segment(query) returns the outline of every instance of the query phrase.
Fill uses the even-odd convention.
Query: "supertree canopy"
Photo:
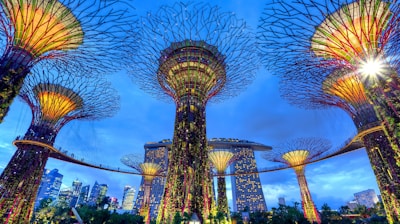
[[[296,0],[292,2],[286,2],[278,0],[267,6],[261,19],[259,38],[261,45],[261,54],[266,65],[282,77],[284,83],[290,82],[283,95],[291,96],[292,102],[309,108],[313,105],[332,105],[337,106],[352,114],[359,113],[352,117],[365,145],[380,188],[385,206],[387,217],[390,223],[399,221],[399,207],[400,191],[399,186],[400,172],[399,128],[396,124],[400,123],[399,114],[399,80],[398,76],[399,64],[398,44],[399,16],[400,8],[397,1],[364,0],[354,1],[329,0],[321,2],[310,0]],[[349,76],[360,84],[359,88],[352,87],[352,92],[349,99],[347,90],[337,88],[327,83],[338,83],[338,80],[349,80]],[[367,101],[362,104],[364,96],[360,95],[362,88]],[[304,98],[306,102],[293,102]],[[355,101],[359,108],[353,108]],[[302,95],[294,96],[300,91]],[[302,80],[313,81],[307,83]]]
[[[229,220],[229,212],[228,201],[226,193],[226,184],[225,177],[224,175],[227,168],[235,159],[234,153],[228,151],[222,150],[213,150],[209,152],[209,158],[213,166],[217,172],[218,190],[217,204],[217,208],[218,212],[222,212],[222,213],[227,215]]]
[[[69,75],[63,75],[44,73],[42,74],[28,75],[20,92],[20,97],[28,104],[32,111],[32,121],[28,130],[22,139],[17,138],[13,145],[17,145],[17,150],[4,170],[0,177],[0,192],[2,196],[0,200],[0,211],[2,215],[0,219],[3,223],[28,223],[31,216],[36,195],[47,160],[51,151],[56,151],[53,145],[58,132],[67,122],[77,119],[82,119],[95,120],[113,115],[119,107],[118,104],[119,99],[115,92],[108,82],[102,79],[96,78],[79,78]]]
[[[157,164],[158,163],[146,162],[139,162],[139,160],[137,156],[133,154],[132,154],[121,157],[121,161],[122,163],[136,170],[144,176],[144,197],[142,206],[140,209],[140,214],[145,217],[144,218],[145,223],[150,223],[150,199],[151,189],[152,183],[154,178],[162,172],[163,172],[161,165]]]
[[[5,45],[0,60],[0,76],[1,80],[0,91],[0,121],[4,118],[8,111],[9,106],[19,91],[24,79],[33,66],[50,68],[61,71],[67,70],[77,74],[88,75],[100,75],[113,71],[120,70],[126,62],[124,54],[133,49],[134,34],[131,30],[134,23],[133,8],[122,1],[112,0],[98,0],[87,2],[79,0],[1,0],[0,5],[0,38]]]
[[[312,224],[314,222],[321,223],[321,220],[318,214],[318,212],[313,202],[310,194],[305,176],[305,165],[310,162],[316,159],[324,153],[330,150],[331,144],[328,140],[324,139],[314,138],[299,138],[294,140],[283,143],[267,153],[263,154],[263,158],[264,158],[273,162],[278,162],[286,164],[291,167],[295,170],[298,181],[300,188],[303,209],[305,218],[309,220]]]
[[[135,81],[146,91],[161,97],[170,96],[176,104],[176,114],[173,143],[170,153],[165,191],[158,216],[159,222],[171,222],[176,213],[195,213],[203,220],[207,220],[209,215],[213,198],[211,194],[212,190],[210,166],[208,159],[206,132],[205,109],[206,103],[211,99],[221,99],[234,96],[251,81],[258,66],[255,42],[252,34],[247,27],[244,21],[237,19],[233,13],[221,12],[219,8],[204,4],[194,4],[176,3],[172,6],[163,6],[154,15],[150,13],[141,21],[142,29],[138,30],[142,34],[138,45],[142,46],[134,57],[131,70]]]

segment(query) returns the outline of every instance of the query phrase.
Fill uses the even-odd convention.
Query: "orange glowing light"
[[[362,105],[368,102],[365,92],[364,87],[361,81],[357,75],[353,73],[348,73],[344,74],[341,70],[339,71],[334,71],[331,75],[327,77],[323,84],[323,89],[325,93],[339,97],[354,106],[358,105]]]
[[[80,105],[79,105],[74,101],[67,96],[61,94],[57,92],[47,92],[43,91],[45,92],[39,92],[37,96],[39,100],[43,117],[43,119],[53,121],[57,121],[69,113],[77,109]]]
[[[147,163],[142,163],[139,165],[141,170],[142,175],[144,175],[145,180],[148,181],[152,181],[156,175],[160,172],[162,168],[159,164],[155,163],[145,162]]]
[[[83,32],[81,28],[80,23],[75,17],[70,10],[59,2],[54,0],[39,1],[23,0],[3,0],[1,2],[7,14],[15,29],[15,36],[14,41],[16,46],[26,50],[37,57],[49,51],[56,50],[66,50],[78,48],[83,42]]]
[[[290,166],[297,166],[303,164],[307,161],[307,157],[309,156],[309,151],[307,150],[293,150],[282,155],[282,158],[288,162]]]
[[[212,151],[208,153],[210,161],[214,164],[213,165],[218,173],[224,173],[225,171],[225,170],[232,160],[232,159],[234,155],[232,152],[224,151]]]
[[[379,41],[382,36],[382,32],[386,27],[391,15],[389,8],[389,3],[378,0],[367,1],[357,1],[344,6],[340,9],[327,17],[316,30],[311,40],[312,41],[311,48],[316,55],[328,59],[338,59],[347,61],[351,63],[355,63],[379,52]]]

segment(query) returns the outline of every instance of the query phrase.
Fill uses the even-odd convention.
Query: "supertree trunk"
[[[38,189],[50,151],[49,149],[43,147],[27,145],[23,145],[18,147],[17,151],[12,158],[0,177],[0,183],[2,187],[1,191],[0,208],[1,215],[0,218],[1,223],[29,223],[32,214],[34,203]]]
[[[395,157],[391,156],[393,148],[392,144],[388,140],[385,135],[384,131],[379,131],[367,135],[363,137],[363,141],[366,148],[369,159],[376,177],[379,188],[381,193],[382,199],[383,204],[386,212],[387,220],[391,223],[399,223],[400,207],[400,167],[396,163]]]
[[[46,164],[50,153],[50,149],[36,145],[24,144],[17,144],[18,149],[3,172],[0,177],[1,194],[0,205],[0,211],[2,215],[0,218],[1,223],[28,223],[31,217],[33,211],[34,203],[44,170]],[[46,128],[45,126],[39,127],[31,125],[23,139],[37,142],[41,142],[46,144],[52,146],[54,142],[54,137],[45,133],[51,133],[50,129]]]
[[[202,100],[190,95],[181,98],[177,104],[175,125],[173,143],[169,156],[168,173],[163,201],[160,209],[161,220],[168,223],[173,219],[175,213],[179,212],[182,216],[184,212],[191,213],[197,213],[202,220],[206,220],[210,212],[212,199],[210,193],[211,185],[210,168],[208,158],[205,119],[205,106]]]
[[[7,54],[3,55],[0,61],[0,117],[0,124],[6,115],[13,100],[16,97],[20,90],[24,79],[29,72],[29,63],[33,57],[29,53],[21,49],[9,50]]]
[[[217,178],[218,184],[218,200],[217,204],[218,208],[218,211],[224,213],[228,217],[230,216],[229,211],[227,196],[226,191],[226,187],[225,178],[224,176],[220,176]]]
[[[398,76],[394,73],[389,77],[377,77],[377,82],[369,86],[367,86],[366,91],[367,94],[373,103],[376,114],[381,121],[383,122],[384,126],[384,130],[386,135],[392,144],[393,151],[392,154],[396,161],[396,165],[400,167],[400,126],[398,125],[400,122],[400,84]]]
[[[294,168],[296,173],[297,178],[300,189],[302,201],[302,206],[304,213],[305,218],[311,222],[311,223],[316,222],[320,224],[321,222],[320,218],[313,202],[311,196],[305,176],[304,170],[304,166],[299,166]]]
[[[144,221],[146,224],[150,223],[150,206],[149,208],[150,202],[150,198],[151,188],[152,182],[147,180],[145,180],[144,187],[144,193],[143,204],[141,208],[140,209],[140,215],[144,217]]]

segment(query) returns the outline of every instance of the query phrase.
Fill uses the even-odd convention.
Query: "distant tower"
[[[68,188],[61,189],[58,196],[58,200],[57,202],[58,206],[63,207],[69,207],[73,198],[73,192],[72,188],[68,187]]]
[[[76,207],[77,205],[81,190],[82,186],[82,182],[77,179],[73,181],[72,186],[72,191],[73,191],[71,200],[70,205],[70,207]]]
[[[21,89],[20,96],[31,108],[33,117],[30,127],[23,138],[14,141],[14,145],[17,145],[17,150],[4,170],[0,177],[0,184],[2,188],[0,192],[2,196],[0,200],[0,213],[5,215],[0,216],[1,223],[24,223],[29,221],[40,182],[48,158],[53,151],[58,151],[53,146],[57,134],[62,127],[67,123],[76,119],[85,119],[94,120],[113,115],[118,110],[118,98],[113,91],[109,83],[99,78],[94,79],[88,78],[75,78],[72,76],[62,76],[43,73],[29,76],[25,79],[23,88]]]
[[[150,198],[152,182],[156,176],[160,174],[163,171],[161,166],[159,164],[155,163],[143,162],[144,163],[139,162],[137,156],[132,154],[131,155],[127,155],[121,158],[121,162],[130,167],[136,170],[142,174],[144,178],[144,196],[142,205],[140,209],[140,215],[144,217],[144,222],[148,224],[149,222],[150,224]]]
[[[369,189],[367,190],[355,193],[354,194],[355,199],[359,205],[364,205],[368,208],[372,208],[375,207],[375,204],[380,201],[379,200],[374,190],[373,189]]]
[[[313,202],[310,194],[305,176],[305,165],[322,154],[327,151],[331,148],[331,144],[328,140],[313,138],[301,138],[288,142],[287,142],[276,148],[270,152],[263,154],[263,157],[268,160],[275,162],[280,162],[286,164],[294,169],[297,177],[301,195],[302,201],[302,206],[304,213],[305,218],[311,222],[316,222],[320,224],[321,222],[318,212]]]
[[[271,150],[272,147],[246,140],[242,140],[231,138],[213,138],[208,140],[208,146],[216,150],[228,150],[234,153],[236,160],[234,160],[230,167],[230,173],[236,173],[241,175],[233,175],[231,179],[233,202],[233,211],[241,211],[248,206],[250,212],[261,211],[267,211],[266,204],[259,176],[257,172],[257,166],[254,152]],[[160,164],[165,169],[167,168],[168,160],[168,149],[170,149],[172,144],[171,140],[166,139],[158,142],[149,142],[145,144],[145,162],[151,162]],[[157,210],[162,196],[166,178],[162,177],[156,177],[153,181],[150,204],[151,212],[151,218],[155,218],[157,214]],[[135,205],[136,207],[140,207],[143,202],[143,195],[144,181],[142,177],[142,182]]]
[[[398,72],[400,59],[398,55],[399,12],[398,2],[374,0],[360,1],[325,1],[321,4],[310,0],[301,0],[294,3],[289,3],[282,0],[267,7],[261,20],[259,39],[261,43],[261,54],[267,66],[282,77],[283,95],[294,104],[310,109],[321,108],[329,106],[337,106],[349,113],[358,129],[359,135],[365,146],[381,192],[387,218],[390,224],[400,222],[400,141],[396,134],[400,132],[399,101],[399,83]],[[297,30],[296,34],[291,32]]]
[[[163,95],[171,97],[176,102],[176,112],[173,142],[170,153],[165,191],[161,205],[159,216],[159,222],[171,222],[177,211],[182,217],[184,212],[197,214],[201,220],[206,220],[209,216],[213,198],[211,194],[212,188],[207,146],[205,111],[207,102],[216,95],[228,97],[235,95],[251,81],[258,65],[255,45],[250,32],[243,21],[236,19],[233,13],[223,13],[216,7],[212,7],[206,4],[195,4],[175,3],[172,7],[164,6],[155,14],[149,14],[143,20],[141,33],[143,37],[138,39],[140,47],[138,54],[133,57],[133,64],[132,73],[144,89],[159,96]]]
[[[279,197],[278,200],[278,205],[281,205],[286,206],[285,198],[283,197]]]
[[[171,140],[166,139],[158,142],[150,142],[145,144],[144,147],[145,151],[145,155],[144,162],[149,163],[155,163],[159,164],[162,168],[162,170],[167,170],[168,164],[168,150],[172,144]],[[164,189],[166,178],[164,177],[155,177],[152,183],[150,201],[149,207],[150,211],[150,219],[156,219],[159,211],[160,202],[161,202],[164,191]],[[135,208],[139,208],[143,206],[144,192],[144,177],[142,177],[141,183],[135,203]]]
[[[89,195],[90,189],[90,185],[86,185],[82,187],[80,192],[78,200],[77,205],[78,206],[86,205],[88,202]]]
[[[90,192],[90,194],[88,200],[88,205],[91,206],[98,206],[102,201],[106,195],[108,189],[108,185],[106,184],[99,184],[96,180]]]
[[[112,71],[119,70],[124,61],[123,55],[127,52],[127,46],[132,44],[135,35],[131,32],[127,32],[134,20],[128,5],[119,3],[113,0],[109,1],[94,0],[89,5],[77,0],[62,1],[52,0],[8,0],[0,2],[0,26],[1,34],[0,38],[5,44],[3,54],[0,58],[0,123],[6,115],[10,105],[15,97],[19,92],[24,79],[32,67],[45,68],[61,71],[68,70],[75,74],[90,75],[107,73]]]
[[[50,170],[46,169],[43,174],[36,199],[35,205],[35,209],[37,207],[42,199],[52,199],[52,202],[56,200],[61,187],[63,176],[63,175],[59,173],[57,169]]]
[[[230,213],[228,205],[228,201],[226,192],[225,173],[226,168],[232,163],[235,158],[233,153],[228,151],[222,150],[213,150],[209,152],[209,158],[212,163],[212,165],[215,169],[217,173],[218,190],[217,203],[217,211],[227,215],[227,218],[230,219],[229,217]]]
[[[244,140],[232,139],[211,139],[212,144],[214,144],[214,150],[216,147],[229,148],[235,155],[235,159],[230,167],[230,173],[241,175],[233,175],[231,178],[233,205],[233,211],[237,212],[241,212],[246,208],[248,208],[250,212],[261,211],[267,211],[267,207],[257,167],[255,155],[255,151],[266,151],[271,150],[271,147],[265,145]]]
[[[134,205],[134,201],[136,192],[136,189],[135,188],[128,185],[124,187],[124,191],[122,203],[122,208],[123,210],[132,211]]]

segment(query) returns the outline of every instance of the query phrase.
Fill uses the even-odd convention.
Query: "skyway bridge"
[[[12,143],[17,147],[23,145],[33,145],[42,147],[46,148],[50,150],[50,158],[58,159],[59,160],[84,166],[88,167],[107,171],[134,175],[138,175],[142,176],[142,174],[132,169],[122,169],[118,167],[113,167],[109,165],[105,164],[101,164],[90,161],[88,161],[84,158],[79,158],[72,153],[68,153],[67,151],[58,149],[50,145],[40,141],[32,140],[17,139]],[[314,163],[347,153],[363,148],[362,137],[368,134],[378,131],[382,130],[382,126],[380,125],[368,129],[361,132],[356,135],[345,142],[344,146],[332,153],[328,154],[324,154],[320,157],[312,161],[305,164],[301,164],[298,166]],[[282,165],[279,166],[260,168],[255,172],[231,173],[224,174],[224,176],[231,176],[246,175],[258,173],[264,173],[287,169],[293,166]],[[254,151],[267,151],[272,149],[272,147],[262,145],[257,143],[249,142],[245,142],[248,144],[254,144],[255,148]],[[214,148],[219,148],[227,146],[227,144],[223,145],[222,141],[214,140],[209,141],[210,145],[216,147]],[[166,143],[160,143],[160,146],[170,147],[172,143],[167,141]]]

